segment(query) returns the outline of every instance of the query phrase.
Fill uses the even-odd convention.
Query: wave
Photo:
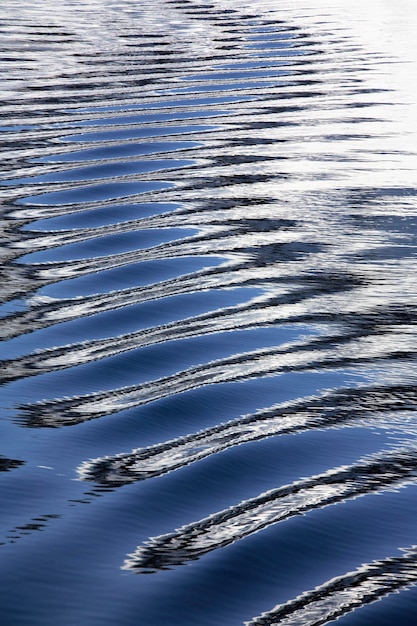
[[[165,623],[237,623],[264,603],[265,584],[244,586],[258,574],[234,559],[215,581],[204,555],[246,538],[262,531],[281,521],[371,494],[407,498],[416,483],[416,274],[415,102],[410,75],[415,62],[413,8],[398,7],[375,12],[358,2],[309,3],[231,0],[227,5],[186,0],[60,2],[52,12],[39,0],[23,6],[20,0],[11,0],[2,12],[0,66],[6,70],[0,97],[0,336],[1,490],[5,505],[1,522],[7,582],[0,622],[21,624],[96,621],[131,626],[138,620],[154,625]],[[376,551],[364,558],[359,540],[352,535],[350,562],[371,561],[300,595],[288,589],[289,600],[246,624],[323,624],[416,583],[416,541],[407,519],[411,501],[396,514],[389,545],[409,545],[400,556],[370,560],[388,551],[382,526],[364,517],[363,528],[372,523]],[[261,450],[270,469],[288,453],[292,477],[278,477],[271,491],[270,476],[247,464],[246,456]],[[119,580],[120,564],[133,542],[140,544],[121,567],[141,574],[174,568],[161,585],[162,576]],[[261,494],[234,504],[233,475],[239,473],[240,492]],[[328,556],[330,571],[347,572],[341,554]],[[212,593],[203,599],[192,585],[210,580]],[[194,599],[185,618],[178,599]],[[312,566],[308,553],[298,555],[306,571]],[[320,457],[320,471],[308,464],[315,454]],[[189,574],[175,567],[194,562]],[[201,493],[202,500],[187,503],[193,493]]]
[[[321,626],[339,618],[346,614],[370,603],[380,600],[387,595],[410,587],[417,584],[417,553],[416,546],[401,550],[403,555],[388,558],[363,565],[359,568],[342,576],[336,577],[314,589],[304,593],[293,600],[278,606],[261,616],[245,622],[246,626],[273,626],[279,624],[283,626]]]
[[[275,406],[183,437],[130,452],[86,461],[78,468],[79,477],[83,480],[92,481],[101,485],[116,487],[136,481],[159,476],[240,444],[261,440],[272,436],[292,434],[318,429],[356,428],[377,426],[391,429],[395,427],[405,433],[411,434],[415,432],[414,415],[417,405],[416,387],[411,386],[399,386],[346,389]]]
[[[277,523],[294,516],[304,514],[312,510],[373,493],[379,493],[393,488],[397,489],[415,483],[417,479],[417,452],[413,447],[380,454],[351,466],[343,466],[279,488],[248,500],[181,528],[177,532],[152,538],[148,543],[140,547],[125,561],[123,568],[140,573],[150,573],[180,565],[199,558],[210,551],[224,547]]]

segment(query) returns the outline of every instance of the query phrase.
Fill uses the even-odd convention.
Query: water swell
[[[365,605],[376,601],[387,595],[410,587],[417,583],[416,558],[416,548],[413,546],[408,549],[404,549],[401,556],[392,557],[366,564],[354,571],[333,579],[293,600],[247,622],[245,626],[272,626],[278,624],[289,626],[293,624],[315,626],[326,624],[354,610],[359,605]]]
[[[144,404],[207,385],[247,380],[254,377],[278,375],[285,372],[312,370],[319,368],[337,368],[389,360],[405,362],[414,358],[416,348],[409,345],[409,333],[396,332],[386,338],[380,332],[374,337],[368,335],[365,339],[353,337],[352,342],[347,338],[345,347],[340,340],[337,353],[327,348],[333,337],[286,345],[281,347],[234,355],[228,358],[178,372],[173,375],[142,384],[70,399],[58,399],[20,407],[22,414],[22,422],[32,427],[73,425],[88,420]],[[388,347],[381,350],[381,335]]]
[[[404,386],[376,388],[347,389],[262,410],[205,430],[146,448],[84,462],[78,469],[79,477],[99,484],[116,487],[136,481],[154,477],[185,466],[234,446],[273,436],[297,433],[317,429],[377,426],[381,429],[385,421],[386,429],[396,427],[406,432],[409,427],[412,434],[414,426],[413,414],[416,408],[416,388]]]
[[[354,466],[338,468],[296,483],[282,487],[214,514],[207,518],[183,527],[174,533],[150,539],[147,545],[140,547],[125,561],[124,568],[134,570],[140,573],[152,572],[184,564],[188,561],[196,559],[213,550],[221,548],[276,523],[312,510],[361,496],[394,488],[400,488],[415,482],[417,478],[417,459],[416,450],[409,449],[390,452],[361,462]]]
[[[297,516],[332,506],[373,494],[406,498],[411,511],[416,475],[416,217],[414,105],[401,54],[385,21],[380,18],[393,51],[383,41],[369,43],[371,17],[321,3],[314,10],[300,0],[277,7],[265,0],[254,4],[158,0],[135,6],[123,0],[62,3],[51,13],[37,0],[28,7],[14,0],[1,12],[1,67],[9,69],[1,90],[1,208],[0,405],[5,436],[0,458],[5,506],[3,547],[10,579],[0,614],[5,623],[50,625],[51,615],[64,625],[94,618],[103,623],[137,624],[137,613],[124,608],[138,596],[142,621],[150,625],[187,623],[191,617],[168,598],[174,592],[192,599],[193,576],[209,578],[218,552],[274,525]],[[375,526],[373,547],[367,553],[353,531],[349,539],[354,563],[368,563],[351,572],[337,553],[326,562],[327,572],[350,571],[302,594],[288,586],[287,601],[246,624],[324,624],[396,591],[408,589],[416,582],[415,538],[403,510],[391,532],[390,545],[412,545],[401,556],[386,558],[384,521]],[[191,609],[193,623],[239,623],[277,601],[272,591],[257,599],[256,585],[240,590],[240,578],[258,576],[226,549],[228,565],[213,587],[212,599]],[[273,485],[256,465],[245,465],[247,450],[265,450],[265,465],[272,471],[285,451],[295,470],[281,468]],[[119,569],[145,573],[174,568],[161,587],[157,576],[141,589],[135,576],[120,587]],[[21,571],[26,605],[14,613]],[[230,485],[240,462],[239,505]],[[193,575],[178,573],[174,566],[191,563]],[[350,519],[358,535],[371,523],[364,515],[363,526]],[[69,605],[63,591],[70,586],[78,600]],[[227,588],[230,607],[215,606]],[[192,491],[204,494],[202,500],[184,504]],[[311,459],[317,440],[322,443],[316,466]],[[305,570],[314,569],[308,555],[299,555]],[[200,486],[206,467],[213,472]],[[29,578],[39,559],[38,576]]]

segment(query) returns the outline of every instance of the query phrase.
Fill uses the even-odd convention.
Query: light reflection
[[[386,0],[372,3],[294,0],[282,3],[232,0],[223,7],[157,1],[134,5],[113,1],[53,5],[38,0],[25,7],[11,0],[12,17],[4,30],[9,50],[22,61],[4,82],[4,179],[15,182],[1,192],[6,208],[2,294],[4,301],[27,297],[20,310],[3,317],[2,338],[29,339],[55,325],[73,321],[71,343],[35,353],[22,349],[19,357],[2,363],[3,382],[89,363],[159,343],[179,342],[211,334],[280,326],[310,332],[296,341],[234,353],[215,361],[202,353],[199,367],[178,366],[174,374],[130,386],[24,405],[19,416],[23,425],[36,427],[72,425],[205,386],[302,371],[323,373],[332,368],[374,381],[374,390],[352,392],[354,400],[337,403],[339,388],[324,398],[302,399],[290,407],[278,407],[203,431],[152,447],[92,460],[79,469],[83,478],[116,484],[165,473],[231,446],[286,432],[353,425],[396,429],[410,438],[404,451],[334,470],[292,486],[279,487],[272,499],[256,499],[191,525],[140,550],[126,563],[126,569],[159,569],[190,560],[290,516],[358,496],[415,483],[415,240],[416,96],[412,69],[416,59],[414,9],[409,0],[393,5]],[[208,305],[203,313],[188,317],[179,311],[177,320],[110,336],[85,342],[76,322],[90,315],[99,326],[101,314],[157,300],[165,312],[176,297],[235,288],[257,290],[261,294],[231,307]],[[104,230],[82,229],[86,213],[110,209],[117,199],[120,215],[104,232],[108,236],[141,228],[197,228],[197,236],[123,254],[101,256],[85,254],[79,259],[46,265],[20,256],[54,246],[59,250],[76,238],[80,246],[103,236]],[[109,293],[102,278],[116,266],[132,269],[132,263],[200,254],[204,259],[204,269]],[[131,171],[127,188],[114,161],[138,155],[170,154],[185,148],[193,166],[168,171],[165,184],[159,171]],[[87,185],[60,185],[71,161],[82,163],[93,160],[114,178],[115,187],[96,189],[98,195],[86,198]],[[342,602],[350,611],[353,593],[348,586],[332,596],[333,587],[324,586],[323,595],[293,619],[321,619]],[[91,273],[95,294],[51,299],[43,287]],[[371,597],[383,596],[392,579],[399,590],[411,579],[386,576],[386,570],[373,568],[356,589]],[[125,208],[140,199],[145,203],[176,203],[177,211],[155,210],[155,215],[120,225]],[[61,234],[31,231],[31,221],[73,215],[76,229]],[[222,260],[216,268],[208,266],[214,253]],[[77,127],[94,127],[94,132],[74,134]],[[123,200],[123,189],[141,193]],[[214,115],[216,126],[206,127],[207,117]],[[149,111],[159,119],[149,126]],[[40,23],[36,30],[26,28],[32,22]]]
[[[412,380],[410,385],[362,387],[355,389],[346,389],[271,407],[226,423],[175,439],[127,453],[93,459],[82,463],[77,470],[80,479],[114,487],[162,475],[238,445],[274,436],[293,434],[318,429],[364,428],[388,429],[404,440],[411,435],[417,437],[417,425],[415,419],[417,404],[416,390]],[[407,443],[413,443],[410,437]]]
[[[278,605],[273,609],[245,623],[246,626],[315,626],[324,625],[337,619],[350,612],[376,601],[389,594],[408,588],[417,584],[417,547],[412,545],[409,549],[401,549],[401,555],[362,565],[361,567],[342,576],[338,576],[284,604]]]
[[[140,546],[124,563],[123,569],[132,570],[138,573],[151,573],[181,565],[196,559],[213,550],[227,546],[267,527],[295,516],[305,514],[312,510],[374,493],[382,493],[387,490],[398,489],[417,482],[417,449],[412,447],[374,455],[354,465],[340,467],[270,491],[193,523],[187,525],[172,533],[151,538],[144,546]]]

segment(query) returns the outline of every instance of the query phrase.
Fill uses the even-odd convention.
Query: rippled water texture
[[[413,0],[290,0],[143,0],[8,0],[1,5],[1,138],[0,425],[1,557],[0,624],[8,626],[317,626],[339,620],[345,626],[414,626],[417,622],[417,394],[416,382],[417,162],[417,12]]]

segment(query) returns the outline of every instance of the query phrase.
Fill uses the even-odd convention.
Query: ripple
[[[275,580],[280,580],[279,605],[246,624],[325,624],[416,583],[415,527],[410,523],[416,473],[416,275],[415,98],[412,76],[416,60],[414,6],[406,0],[393,9],[382,3],[377,12],[359,2],[269,2],[153,0],[134,5],[124,0],[61,2],[52,10],[39,0],[27,5],[11,0],[2,12],[0,65],[5,77],[0,90],[1,173],[0,364],[2,548],[7,582],[0,612],[1,623],[77,623],[124,624],[241,623],[276,598]],[[406,626],[411,592],[400,595],[396,623]],[[351,510],[349,502],[376,493],[380,505]],[[121,568],[158,577],[120,577],[120,564],[132,545],[139,545]],[[263,563],[260,555],[272,553],[274,540],[282,542],[278,559]],[[271,526],[304,515],[306,523],[280,525],[272,541]],[[286,545],[296,545],[297,559],[281,556]],[[376,623],[390,623],[388,613],[369,613]],[[410,546],[399,555],[380,559],[400,545]],[[339,529],[331,516],[343,509],[345,517]],[[320,546],[319,564],[305,542]],[[319,511],[321,524],[308,523]]]
[[[271,611],[244,624],[248,626],[272,626],[277,623],[288,626],[292,624],[314,626],[321,624],[326,624],[360,607],[378,600],[387,595],[410,587],[417,583],[417,572],[416,549],[413,545],[410,549],[403,549],[401,556],[391,557],[363,565],[356,570],[335,578],[287,603],[276,607]]]
[[[305,514],[312,510],[372,493],[379,493],[394,487],[398,488],[417,482],[417,457],[415,449],[405,449],[379,455],[352,466],[337,468],[316,476],[273,490],[183,527],[174,533],[152,538],[147,545],[138,548],[125,562],[123,568],[141,573],[149,573],[173,567],[201,557],[212,550],[224,547],[251,534],[296,515]]]

